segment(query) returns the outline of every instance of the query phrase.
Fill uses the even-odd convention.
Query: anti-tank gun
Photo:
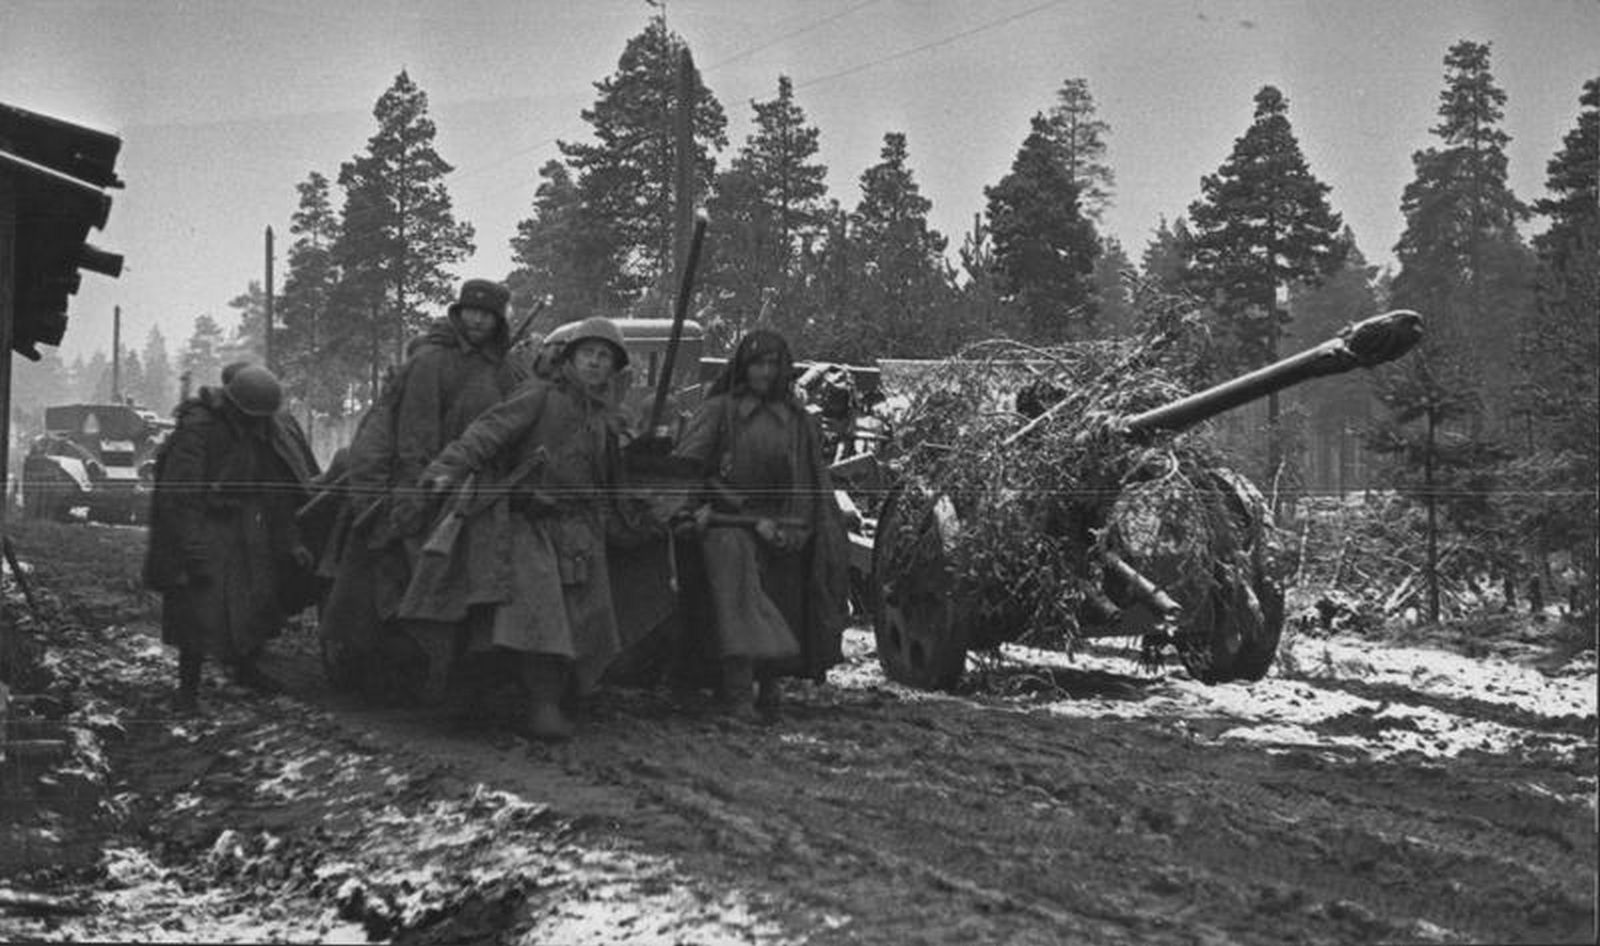
[[[1421,337],[1421,316],[1402,309],[1355,323],[1326,343],[1205,390],[1156,404],[1139,404],[1126,379],[1106,371],[1023,424],[983,417],[971,389],[936,393],[949,417],[942,429],[923,429],[944,443],[904,443],[903,481],[884,504],[872,551],[873,621],[880,660],[889,678],[922,688],[948,688],[959,680],[968,650],[1045,635],[1067,644],[1094,637],[1140,636],[1148,661],[1173,646],[1192,675],[1206,683],[1261,679],[1275,658],[1283,621],[1283,583],[1274,566],[1272,510],[1251,482],[1228,468],[1206,440],[1182,433],[1217,414],[1313,378],[1381,365],[1408,352]]]

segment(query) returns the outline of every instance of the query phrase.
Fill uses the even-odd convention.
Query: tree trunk
[[[1429,620],[1436,625],[1440,619],[1440,601],[1438,567],[1438,556],[1437,499],[1434,481],[1434,454],[1436,439],[1436,421],[1433,411],[1429,410],[1427,414],[1426,443],[1424,457],[1424,481],[1427,519],[1426,530],[1426,572]]]

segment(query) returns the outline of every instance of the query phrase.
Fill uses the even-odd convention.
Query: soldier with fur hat
[[[332,584],[319,629],[338,674],[374,693],[392,690],[395,681],[377,668],[401,663],[378,656],[414,658],[415,649],[392,622],[418,556],[432,510],[427,496],[414,488],[420,474],[446,444],[458,437],[476,417],[508,395],[526,375],[524,369],[508,355],[510,332],[508,324],[509,291],[501,284],[485,279],[467,279],[445,314],[409,345],[406,358],[362,421],[348,451],[347,492],[359,501],[341,512],[322,560],[322,573]],[[373,497],[383,497],[387,515],[362,516]],[[486,548],[468,543],[481,556],[472,562],[479,571],[489,568]],[[461,594],[472,595],[472,574],[458,576]],[[422,631],[420,643],[432,643],[431,632]],[[431,690],[443,683],[435,674]]]

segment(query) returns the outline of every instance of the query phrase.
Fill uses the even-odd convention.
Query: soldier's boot
[[[782,700],[782,690],[780,680],[775,677],[762,677],[758,682],[757,694],[754,705],[763,715],[774,716],[778,713]]]
[[[743,657],[733,657],[722,660],[723,701],[728,715],[742,721],[753,722],[759,719],[753,699],[754,673],[751,659]]]
[[[546,742],[563,741],[572,738],[574,726],[562,708],[561,701],[566,692],[570,674],[568,660],[542,655],[528,655],[524,673],[529,702],[523,729],[530,737]]]
[[[235,662],[230,666],[230,675],[235,683],[261,694],[277,694],[283,691],[283,685],[260,669],[258,662],[258,655],[252,655]]]
[[[198,693],[203,662],[203,657],[199,652],[191,648],[179,648],[179,683],[174,705],[176,711],[183,714],[190,714],[198,711]]]

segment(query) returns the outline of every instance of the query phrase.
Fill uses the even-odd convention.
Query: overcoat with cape
[[[395,617],[424,537],[431,510],[415,485],[423,470],[448,443],[460,436],[474,419],[506,397],[526,375],[525,369],[507,356],[508,332],[503,319],[491,341],[476,348],[467,342],[454,319],[438,319],[410,346],[410,355],[363,418],[346,453],[345,490],[354,499],[341,511],[319,565],[319,574],[332,582],[321,620],[321,633],[352,654],[370,653],[377,647],[383,624]],[[470,549],[476,570],[464,570],[463,581],[487,567],[492,546],[473,539],[469,531],[461,542]],[[473,596],[471,587],[460,590],[462,595]]]
[[[197,396],[179,405],[176,424],[157,460],[144,578],[147,587],[163,592],[163,642],[231,663],[255,657],[266,640],[278,634],[286,617],[310,605],[316,596],[313,575],[293,557],[301,543],[294,517],[318,469],[299,424],[284,412],[265,418],[249,418],[229,402],[219,389],[202,388]]]
[[[800,525],[784,528],[787,550],[773,549],[746,527],[709,528],[701,540],[713,636],[713,656],[754,658],[759,675],[819,679],[841,659],[841,633],[847,622],[848,540],[831,485],[814,419],[791,397],[761,399],[740,386],[707,398],[688,426],[674,453],[694,463],[716,486],[709,494],[714,507],[725,512],[798,520]]]
[[[576,380],[567,365],[554,380],[531,379],[508,399],[484,414],[430,464],[429,473],[460,481],[471,471],[479,472],[479,489],[494,499],[467,524],[471,531],[447,556],[423,555],[400,608],[402,619],[461,621],[475,605],[492,605],[484,621],[471,621],[473,650],[493,646],[572,660],[579,693],[590,691],[619,648],[606,551],[608,522],[618,471],[618,415],[608,393],[592,391]],[[531,471],[519,483],[503,479],[518,468]]]

